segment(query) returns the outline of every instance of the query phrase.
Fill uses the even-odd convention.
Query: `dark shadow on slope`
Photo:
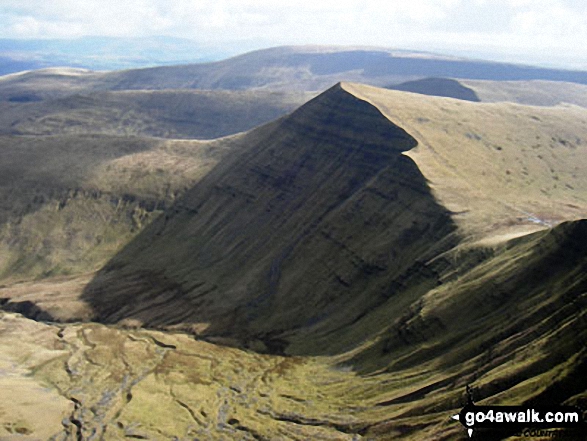
[[[464,265],[483,269],[478,272],[472,271],[451,285],[451,297],[431,311],[423,313],[423,304],[415,304],[404,316],[391,323],[379,343],[356,355],[354,363],[362,366],[366,372],[381,369],[403,369],[435,359],[440,366],[447,369],[488,352],[492,354],[486,366],[491,370],[494,360],[508,358],[492,349],[507,340],[509,344],[501,350],[510,351],[522,347],[565,324],[568,340],[560,339],[551,349],[552,353],[564,351],[566,359],[587,342],[587,327],[580,313],[587,303],[587,220],[563,223],[551,230],[543,231],[510,241],[506,248],[481,258],[472,252],[470,256],[461,257]],[[517,374],[532,376],[550,367],[544,360]],[[489,397],[503,385],[494,384],[495,391],[489,385],[480,392]],[[449,264],[438,259],[432,267],[440,272],[442,267],[450,268]],[[568,326],[568,320],[577,320],[578,327],[574,328]],[[560,358],[552,358],[551,362],[561,362]],[[450,279],[444,279],[442,283],[450,283]],[[477,261],[474,265],[467,261]]]
[[[68,228],[83,216],[93,221],[99,215],[91,211],[94,206],[84,212],[71,214],[66,218],[63,210],[74,202],[82,199],[94,202],[102,199],[105,205],[111,204],[113,213],[120,201],[135,203],[153,211],[159,202],[154,198],[143,198],[130,194],[111,194],[87,183],[88,179],[106,162],[129,155],[147,151],[156,145],[157,141],[143,138],[68,135],[62,136],[28,137],[0,136],[0,150],[2,154],[0,165],[0,245],[12,255],[5,255],[0,268],[0,277],[38,276],[40,271],[57,266],[64,261],[54,262],[46,255],[57,250],[64,255],[71,249],[80,249],[80,243],[75,239],[82,236],[80,222],[71,230],[65,229],[54,235],[51,228],[61,222]],[[46,213],[43,222],[39,222],[36,230],[30,220],[33,215],[42,211]],[[95,235],[93,231],[84,232],[83,237]]]
[[[0,134],[15,135],[54,135],[72,133],[97,134],[123,136],[129,135],[169,138],[204,139],[213,139],[245,131],[274,120],[293,110],[307,100],[307,95],[281,92],[255,91],[223,91],[165,90],[167,91],[101,92],[75,95],[13,106],[0,116]]]
[[[424,79],[405,82],[398,85],[390,86],[388,88],[393,90],[404,91],[432,96],[446,97],[475,102],[479,102],[480,100],[476,93],[471,89],[463,85],[457,80],[445,78],[426,78]]]
[[[248,133],[236,154],[221,163],[159,219],[154,222],[112,259],[86,288],[82,297],[93,307],[99,320],[106,323],[140,323],[148,327],[187,329],[206,338],[221,338],[230,343],[272,353],[333,354],[348,349],[381,330],[376,320],[365,325],[365,318],[392,297],[407,303],[439,282],[437,274],[427,268],[427,260],[453,245],[454,225],[447,210],[436,202],[423,175],[411,159],[401,154],[417,144],[404,130],[392,124],[375,107],[353,96],[337,85],[284,119]]]
[[[587,336],[587,220],[562,223],[555,228],[512,240],[503,249],[478,261],[480,271],[475,270],[450,287],[451,298],[436,304],[434,309],[423,312],[423,308],[391,324],[378,344],[356,355],[351,364],[363,374],[375,372],[400,372],[433,363],[435,372],[440,373],[435,381],[428,381],[388,400],[382,401],[377,405],[393,409],[403,405],[407,409],[400,418],[418,417],[430,413],[455,409],[454,393],[463,390],[469,385],[473,386],[476,403],[490,398],[494,404],[530,406],[584,403]],[[497,440],[513,434],[511,432],[479,431],[473,439]],[[395,421],[384,421],[369,428],[366,435],[379,434]],[[437,393],[437,400],[432,404],[428,398]],[[472,255],[463,259],[478,259]]]

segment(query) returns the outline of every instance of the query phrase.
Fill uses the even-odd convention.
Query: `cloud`
[[[458,4],[461,0],[413,0],[406,2],[343,0],[304,1],[292,0],[279,2],[264,0],[178,0],[171,2],[160,0],[127,0],[123,2],[111,0],[47,0],[43,1],[25,0],[3,0],[0,11],[4,19],[11,16],[13,23],[34,18],[41,26],[29,28],[30,37],[54,37],[51,33],[56,31],[51,24],[56,24],[61,27],[59,34],[109,35],[114,36],[143,35],[157,31],[194,37],[199,37],[207,30],[222,30],[229,33],[214,35],[219,39],[236,38],[249,35],[252,28],[263,25],[259,32],[277,32],[282,25],[281,34],[288,32],[290,37],[300,32],[308,33],[307,23],[320,23],[320,27],[326,28],[337,27],[337,21],[352,24],[367,14],[372,21],[389,23],[397,21],[422,25],[446,17],[447,11]],[[26,29],[18,28],[22,35]],[[9,32],[18,31],[13,27]],[[298,28],[287,28],[294,25]]]
[[[525,52],[546,58],[566,57],[577,60],[587,55],[583,42],[587,40],[587,5],[581,0],[414,0],[407,1],[379,0],[284,0],[280,2],[268,0],[126,0],[2,0],[0,7],[0,38],[65,38],[89,35],[132,37],[163,35],[193,39],[203,44],[226,45],[244,44],[253,47],[287,44],[353,44],[440,50],[489,48],[504,55]]]

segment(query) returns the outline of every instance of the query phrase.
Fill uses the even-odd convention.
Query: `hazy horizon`
[[[161,0],[132,0],[128,2],[85,0],[52,0],[41,2],[37,0],[4,0],[0,6],[0,38],[24,42],[34,40],[62,40],[71,41],[85,37],[107,37],[127,39],[179,39],[176,47],[162,48],[180,56],[193,46],[195,54],[183,58],[208,61],[263,48],[288,45],[316,45],[369,46],[423,51],[470,58],[581,70],[587,69],[587,47],[580,43],[587,39],[587,5],[581,1],[564,0],[538,1],[520,0],[414,0],[409,3],[374,1],[366,2],[329,0],[321,2],[292,1],[275,4],[267,0],[250,1],[223,0],[194,2],[182,0],[170,4]],[[130,47],[125,54],[130,57],[140,49]],[[117,48],[116,57],[125,49]],[[5,54],[0,47],[0,56]]]

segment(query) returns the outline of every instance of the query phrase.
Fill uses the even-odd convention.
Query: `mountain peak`
[[[238,153],[222,164],[185,195],[167,215],[152,224],[124,250],[89,285],[84,296],[103,321],[137,320],[148,326],[180,326],[197,329],[209,337],[231,337],[246,345],[261,342],[270,351],[284,351],[291,343],[293,352],[332,353],[330,331],[351,324],[386,298],[374,293],[406,271],[416,260],[449,243],[441,242],[455,230],[447,211],[435,201],[422,174],[411,159],[401,154],[417,145],[413,137],[385,117],[376,107],[350,93],[345,84],[337,84],[287,117],[243,136]],[[348,340],[336,344],[350,346],[372,331],[357,332]],[[314,341],[309,347],[301,344],[308,329],[315,329]],[[407,257],[397,262],[396,252]]]

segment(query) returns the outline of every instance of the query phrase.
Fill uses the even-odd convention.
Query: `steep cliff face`
[[[291,341],[299,341],[296,351],[326,353],[348,348],[367,337],[375,329],[351,326],[364,315],[404,289],[404,282],[423,287],[436,284],[436,276],[425,268],[426,259],[447,248],[454,228],[447,210],[437,204],[415,162],[401,153],[415,147],[415,139],[384,117],[374,106],[353,96],[338,85],[286,118],[250,133],[231,159],[221,164],[172,208],[115,258],[86,289],[85,296],[104,322],[135,319],[148,326],[192,326],[204,335],[236,338],[242,344],[265,344],[270,351],[283,351]],[[346,339],[335,334],[345,328]],[[312,341],[303,337],[311,333]]]

